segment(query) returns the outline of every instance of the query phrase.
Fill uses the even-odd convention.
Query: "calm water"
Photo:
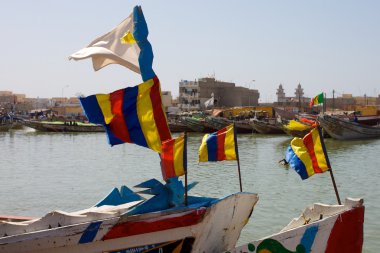
[[[131,186],[154,177],[161,180],[158,155],[152,151],[133,145],[121,145],[110,148],[103,133],[82,134],[38,133],[31,129],[0,133],[0,189],[1,197],[0,214],[39,216],[56,209],[67,211],[83,209],[93,205],[114,187],[124,184]],[[284,136],[239,135],[238,139],[242,173],[243,190],[258,193],[260,198],[252,218],[243,231],[239,244],[277,232],[295,217],[308,205],[315,202],[335,204],[336,200],[329,174],[316,175],[303,182],[292,169],[287,170],[277,163],[284,157],[285,149],[292,138]],[[345,142],[327,139],[326,144],[342,200],[347,196],[364,198],[366,206],[364,252],[378,252],[380,247],[380,233],[378,232],[380,223],[380,151],[380,140]],[[197,165],[197,150],[203,135],[190,135],[188,143],[188,152],[189,181],[200,181],[192,191],[193,194],[221,197],[239,191],[236,162],[225,162]]]

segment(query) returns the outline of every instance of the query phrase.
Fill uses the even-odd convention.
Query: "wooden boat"
[[[283,229],[278,233],[272,235],[225,252],[233,253],[250,252],[262,253],[267,252],[302,253],[300,252],[326,253],[347,252],[354,253],[358,253],[362,252],[363,236],[364,210],[363,199],[346,199],[345,205],[332,205],[314,204],[313,206],[306,208],[304,212],[296,219],[292,221]]]
[[[231,121],[236,124],[235,125],[237,133],[253,133],[257,131],[252,127],[252,125],[250,124],[250,120],[246,119],[247,120],[239,120]]]
[[[0,123],[0,132],[5,132],[12,128],[13,124],[10,122],[6,122],[4,123]]]
[[[245,193],[238,193],[219,199],[196,197],[189,196],[189,205],[177,207],[163,206],[168,195],[165,186],[159,194],[148,200],[144,200],[137,194],[123,186],[121,190],[115,189],[103,200],[93,207],[85,210],[71,213],[56,211],[47,214],[43,217],[31,220],[0,221],[0,252],[15,253],[21,253],[76,252],[80,253],[125,252],[155,253],[164,252],[182,253],[199,252],[222,252],[230,248],[234,248],[242,229],[249,218],[258,199],[257,194]],[[158,181],[152,183],[157,186]],[[157,193],[157,189],[152,190]]]
[[[228,119],[221,117],[211,116],[209,116],[205,118],[205,120],[208,124],[208,125],[213,127],[216,130],[222,129],[223,128],[231,124],[231,123]]]
[[[168,121],[168,125],[171,132],[177,133],[182,132],[193,132],[193,130],[186,125],[186,124],[181,121],[177,120],[173,121]]]
[[[104,130],[103,126],[90,123],[72,122],[52,121],[54,122],[48,121],[40,121],[26,120],[22,122],[24,123],[23,124],[28,127],[33,128],[39,131],[50,132],[104,132]]]
[[[264,134],[283,134],[285,133],[281,125],[276,122],[276,119],[270,119],[266,121],[254,119],[250,121],[251,126],[259,133]]]
[[[201,118],[191,117],[184,117],[182,118],[184,123],[188,128],[192,129],[192,131],[202,133],[209,133],[214,131],[214,129],[209,126],[205,124],[205,119]]]
[[[309,125],[298,121],[292,120],[288,120],[290,121],[283,121],[282,126],[283,131],[289,135],[295,137],[303,138],[307,133],[309,133],[312,128],[313,127]]]
[[[318,117],[318,120],[323,129],[329,134],[332,138],[341,140],[360,139],[365,139],[380,138],[380,126],[372,126],[364,125],[359,123],[353,122],[336,117],[332,116],[325,115]]]

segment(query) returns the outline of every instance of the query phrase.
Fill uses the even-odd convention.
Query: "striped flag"
[[[203,138],[202,143],[199,149],[199,162],[215,161],[232,160],[237,160],[236,149],[236,132],[233,125],[230,125],[226,127],[215,132],[211,134],[206,134]]]
[[[299,138],[294,138],[291,143],[287,150],[286,155],[286,160],[290,165],[300,175],[303,180],[308,178],[316,173],[322,173],[327,171],[331,168],[326,149],[324,143],[322,134],[320,126],[318,126],[309,132],[303,139]]]
[[[90,122],[104,125],[107,133],[110,145],[115,145],[125,143],[133,143],[153,150],[161,153],[161,143],[166,140],[171,139],[171,135],[162,103],[160,83],[157,76],[139,85],[118,90],[108,94],[98,94],[86,97],[79,98],[86,115]]]
[[[180,136],[180,137],[162,142],[162,153],[160,154],[161,162],[161,166],[163,178],[165,181],[170,178],[184,175],[187,168],[186,140],[185,136]]]
[[[321,93],[320,94],[316,96],[313,98],[311,98],[311,100],[309,104],[310,108],[311,107],[315,105],[317,105],[323,103],[324,103],[324,95],[325,94]]]

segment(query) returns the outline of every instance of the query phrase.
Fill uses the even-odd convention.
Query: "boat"
[[[272,119],[263,120],[253,119],[250,122],[251,126],[259,133],[264,134],[283,134],[285,133],[283,129],[279,123],[277,123],[276,119],[272,118]]]
[[[371,139],[380,137],[380,125],[374,126],[370,126],[347,120],[332,116],[327,115],[323,115],[318,117],[318,121],[322,127],[332,138],[340,140],[363,139]]]
[[[36,130],[46,132],[104,132],[104,127],[101,125],[94,124],[90,123],[86,123],[71,121],[42,121],[28,120],[24,120],[23,123],[25,126],[36,129]]]
[[[254,252],[259,253],[270,252],[299,253],[303,252],[324,253],[330,253],[343,252],[358,253],[362,252],[364,215],[365,208],[363,204],[363,199],[354,199],[346,198],[344,205],[335,205],[315,204],[306,208],[298,218],[294,219],[284,228],[279,232],[261,239],[246,244],[227,251],[229,253]]]
[[[226,118],[213,116],[209,116],[204,119],[209,126],[214,128],[214,130],[218,130],[223,128],[231,124],[235,124],[236,129],[237,133],[250,133],[255,132],[255,131],[250,124],[248,119],[232,120]]]
[[[235,125],[237,133],[254,133],[257,131],[251,126],[249,118],[244,120],[236,120],[232,121]]]
[[[186,116],[182,118],[185,125],[189,128],[194,132],[203,133],[209,133],[215,131],[213,130],[215,129],[210,126],[205,124],[205,119],[196,117],[194,117]]]
[[[115,188],[102,200],[92,207],[84,210],[69,213],[61,211],[53,211],[40,218],[33,219],[21,217],[5,217],[0,223],[0,252],[17,253],[78,252],[82,253],[91,252],[150,252],[179,252],[221,252],[234,247],[246,222],[249,218],[258,199],[257,194],[247,193],[237,193],[220,199],[188,196],[188,206],[170,206],[170,188],[153,179],[136,186],[148,189],[154,196],[147,200],[123,185],[120,190]]]
[[[310,130],[314,127],[309,124],[302,122],[294,120],[283,120],[282,123],[282,128],[284,132],[291,136],[296,137],[303,138],[306,134],[310,132]]]
[[[231,124],[231,123],[228,119],[221,117],[213,116],[209,116],[205,118],[205,120],[208,124],[208,125],[213,127],[216,130],[222,129],[223,128]]]
[[[185,123],[180,120],[169,120],[168,123],[169,128],[171,132],[175,133],[188,132],[192,132],[194,131],[185,124]]]

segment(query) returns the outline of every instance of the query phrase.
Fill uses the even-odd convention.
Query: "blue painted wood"
[[[92,242],[94,239],[97,233],[102,222],[100,220],[99,222],[95,222],[90,224],[83,233],[78,243],[80,244]]]

